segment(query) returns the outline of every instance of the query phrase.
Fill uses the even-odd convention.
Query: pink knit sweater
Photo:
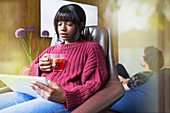
[[[89,42],[82,39],[80,39],[80,41],[70,44],[59,44],[59,45],[47,48],[33,63],[32,65],[34,68],[34,70],[31,76],[38,76],[39,74],[39,66],[38,68],[39,59],[46,53],[56,53],[56,54],[60,53],[65,54],[65,66],[63,71],[57,72],[52,72],[54,71],[48,72],[44,72],[40,75],[47,78],[47,80],[51,80],[58,83],[65,91],[66,101],[65,108],[68,110],[72,108],[74,108],[78,106],[85,101],[91,96],[95,93],[104,85],[107,80],[108,76],[108,74],[105,57],[103,50],[98,43],[93,42]]]

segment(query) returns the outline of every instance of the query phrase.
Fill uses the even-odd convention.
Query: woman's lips
[[[60,35],[61,37],[65,37],[69,34],[65,33],[61,33]]]

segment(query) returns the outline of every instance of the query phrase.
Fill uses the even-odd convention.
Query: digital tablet
[[[15,92],[19,92],[24,93],[37,97],[41,96],[33,89],[29,85],[32,81],[33,80],[38,81],[47,85],[49,85],[45,77],[42,77],[28,76],[14,75],[0,74],[0,80],[6,84],[9,88]]]

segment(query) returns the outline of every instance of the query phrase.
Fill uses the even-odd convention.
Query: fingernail
[[[32,83],[28,83],[30,84],[28,85],[32,87],[34,85]]]
[[[32,83],[36,83],[36,81],[34,80],[32,80]]]

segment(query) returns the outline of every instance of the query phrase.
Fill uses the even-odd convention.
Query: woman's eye
[[[63,24],[59,23],[58,22],[58,26],[61,26]]]
[[[72,24],[67,24],[68,26],[72,26]]]

